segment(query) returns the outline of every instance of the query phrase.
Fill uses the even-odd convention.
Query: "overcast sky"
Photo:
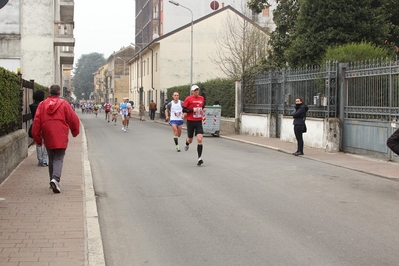
[[[74,32],[75,42],[75,49],[74,47],[75,58],[74,63],[76,64],[80,57],[84,54],[88,54],[94,52],[102,53],[106,59],[115,51],[118,51],[121,47],[128,46],[132,41],[134,44],[135,24],[135,0],[75,0],[74,18],[75,24]]]

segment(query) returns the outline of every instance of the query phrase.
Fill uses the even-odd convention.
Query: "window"
[[[269,17],[270,16],[270,12],[269,8],[266,8],[262,10],[262,16],[265,17]]]

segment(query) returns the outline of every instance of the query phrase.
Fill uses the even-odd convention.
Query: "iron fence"
[[[242,80],[242,87],[243,111],[248,113],[267,114],[278,114],[289,115],[294,109],[296,98],[301,97],[309,107],[308,115],[314,117],[336,117],[338,108],[337,103],[337,81],[338,63],[328,61],[324,67],[307,67],[303,69],[285,69],[258,74],[254,76],[244,76]]]
[[[346,102],[344,102],[344,118],[366,119],[386,121],[398,120],[399,116],[399,61],[377,60],[371,60],[366,62],[357,62],[349,64],[345,69],[344,74],[345,84]]]

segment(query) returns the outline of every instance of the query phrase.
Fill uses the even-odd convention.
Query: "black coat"
[[[293,117],[294,118],[293,125],[305,125],[305,122],[306,114],[309,108],[305,104],[301,104],[301,105],[295,107],[296,110],[291,113],[291,114]]]

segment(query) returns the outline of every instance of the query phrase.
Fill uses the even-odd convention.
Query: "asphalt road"
[[[134,265],[327,265],[399,265],[399,230],[397,230],[399,218],[399,192],[396,182],[278,152],[221,138],[209,137],[204,138],[203,166],[196,167],[196,144],[190,146],[189,151],[175,152],[171,128],[161,124],[132,119],[129,131],[123,133],[119,120],[117,126],[105,121],[102,112],[97,119],[94,115],[80,115],[86,130],[90,160],[96,194],[106,262],[107,266]],[[183,148],[185,132],[179,140]]]

